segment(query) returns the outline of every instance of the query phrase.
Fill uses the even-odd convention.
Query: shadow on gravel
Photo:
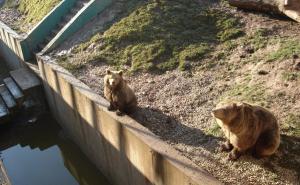
[[[299,183],[300,181],[300,138],[298,137],[293,136],[281,135],[281,143],[277,152],[273,155],[269,157],[258,159],[252,157],[250,153],[248,153],[240,158],[239,160],[247,161],[248,162],[253,163],[260,166],[265,169],[265,170],[270,171],[275,174],[274,178],[283,178],[285,177],[283,176],[287,174],[282,174],[282,170],[279,169],[279,167],[282,168],[295,172]],[[290,183],[293,184],[293,182]]]
[[[222,138],[206,134],[202,131],[200,129],[188,127],[177,120],[165,114],[159,109],[147,108],[139,108],[134,114],[130,115],[131,117],[146,127],[162,139],[171,143],[178,144],[183,144],[188,146],[201,147],[215,154],[219,142],[223,140]],[[300,138],[294,136],[281,135],[281,144],[277,153],[273,156],[261,159],[256,159],[252,157],[250,153],[248,153],[239,159],[241,160],[248,161],[256,164],[261,166],[267,170],[277,174],[280,179],[281,174],[280,174],[277,168],[279,167],[296,172],[296,173],[300,182]]]
[[[278,160],[278,165],[282,167],[296,172],[298,177],[298,182],[300,182],[300,137],[293,136],[281,135],[281,144],[279,148],[279,152],[282,153],[282,157],[281,155]]]
[[[213,153],[214,153],[218,145],[218,141],[222,140],[221,138],[206,134],[202,131],[200,129],[194,128],[189,127],[183,124],[179,121],[172,117],[165,114],[159,109],[147,108],[141,108],[139,107],[137,111],[130,116],[138,122],[140,123],[162,139],[175,144],[179,143],[190,146],[201,147]]]

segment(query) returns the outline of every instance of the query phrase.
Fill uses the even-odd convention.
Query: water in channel
[[[21,120],[9,125],[0,127],[0,156],[3,162],[8,175],[13,185],[110,185],[105,178],[70,139],[66,137],[61,127],[48,114],[39,118],[37,122],[30,124]]]

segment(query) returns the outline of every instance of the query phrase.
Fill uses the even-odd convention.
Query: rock
[[[245,54],[244,52],[240,54],[240,58],[246,58],[246,52]]]
[[[277,14],[285,15],[293,19],[298,22],[300,22],[300,8],[299,1],[297,0],[289,0],[287,5],[284,4],[285,0],[229,0],[229,4],[236,7],[244,9],[253,10],[270,13]]]
[[[268,72],[264,70],[259,70],[258,73],[260,75],[266,75],[270,72]]]
[[[190,61],[184,61],[184,63],[182,65],[182,70],[187,70],[191,69],[191,65]]]
[[[250,46],[244,46],[243,49],[244,47],[244,52],[251,54],[254,53],[254,48]]]
[[[96,45],[96,43],[94,43],[90,44],[90,46],[86,49],[89,51],[95,50],[94,49]]]
[[[60,52],[55,55],[57,56],[63,56],[67,54],[69,52],[67,50],[64,50],[60,51]]]
[[[295,53],[292,57],[294,58],[292,59],[298,59],[300,57],[296,54]]]
[[[153,80],[148,80],[147,82],[151,84],[154,84],[156,82]]]
[[[300,62],[298,62],[294,65],[294,69],[298,71],[300,71]]]

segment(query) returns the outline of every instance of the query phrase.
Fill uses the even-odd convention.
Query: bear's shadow
[[[172,143],[181,143],[188,146],[202,147],[211,152],[215,152],[219,141],[223,140],[222,138],[213,136],[214,135],[209,135],[205,134],[202,130],[196,128],[192,128],[187,126],[183,124],[178,120],[172,117],[165,114],[159,109],[147,108],[138,107],[136,111],[129,116],[131,117],[141,124],[146,127],[152,132],[158,136],[163,140]]]

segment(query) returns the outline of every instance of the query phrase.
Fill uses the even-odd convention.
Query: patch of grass
[[[131,71],[143,70],[146,71],[152,70],[163,71],[174,69],[178,67],[183,70],[185,69],[185,61],[192,62],[197,62],[202,60],[205,56],[211,52],[214,45],[219,44],[238,37],[242,35],[242,27],[237,18],[226,12],[202,7],[194,0],[162,0],[158,1],[149,1],[140,6],[129,15],[113,25],[95,42],[102,45],[97,51],[98,55],[104,58],[109,64],[117,66],[127,65],[131,66]],[[83,44],[78,48],[85,48],[95,41],[89,41]]]
[[[262,48],[266,47],[270,39],[269,34],[269,30],[264,28],[259,28],[252,34],[244,38],[243,37],[242,44],[245,45],[251,45],[255,51],[256,51]]]
[[[100,56],[94,55],[92,54],[88,55],[82,52],[80,53],[79,53],[75,56],[79,59],[77,60],[70,60],[70,58],[65,55],[62,56],[57,58],[57,61],[56,61],[58,64],[66,69],[71,72],[74,72],[79,69],[83,67],[88,62],[95,61],[95,60],[99,61],[100,60],[104,60],[101,58],[98,57]]]
[[[285,120],[282,126],[282,129],[287,135],[292,136],[300,137],[300,114],[289,114]]]
[[[266,47],[266,46],[268,42],[268,30],[266,29],[261,28],[261,29],[256,30],[253,36],[252,37],[251,45],[252,44],[254,48],[254,50],[258,50],[258,49]]]
[[[267,58],[267,61],[273,61],[286,59],[290,58],[294,55],[300,55],[300,40],[290,39],[286,39],[288,40],[283,40],[281,41],[281,45],[279,49],[278,50],[271,53],[269,55]]]
[[[24,14],[26,15],[25,21],[24,24],[28,23],[35,24],[41,20],[42,20],[42,18],[52,10],[61,0],[20,0],[20,2],[18,6],[18,10]]]
[[[212,135],[216,137],[221,137],[223,136],[223,132],[221,128],[216,122],[215,120],[214,123],[208,128],[206,132],[208,135]]]
[[[284,81],[295,81],[299,79],[300,79],[300,73],[298,72],[290,72],[286,71],[282,73],[282,76],[281,76]]]
[[[251,103],[263,106],[268,106],[270,99],[267,95],[263,86],[258,84],[254,85],[243,84],[239,84],[231,88],[229,91],[225,92],[223,96],[222,95],[220,101],[223,102],[239,101]]]
[[[196,45],[191,45],[187,47],[179,53],[179,69],[181,70],[185,70],[186,67],[185,64],[186,61],[193,61],[198,60],[205,56],[210,50],[209,46],[205,44],[199,44],[201,45],[194,44]]]

